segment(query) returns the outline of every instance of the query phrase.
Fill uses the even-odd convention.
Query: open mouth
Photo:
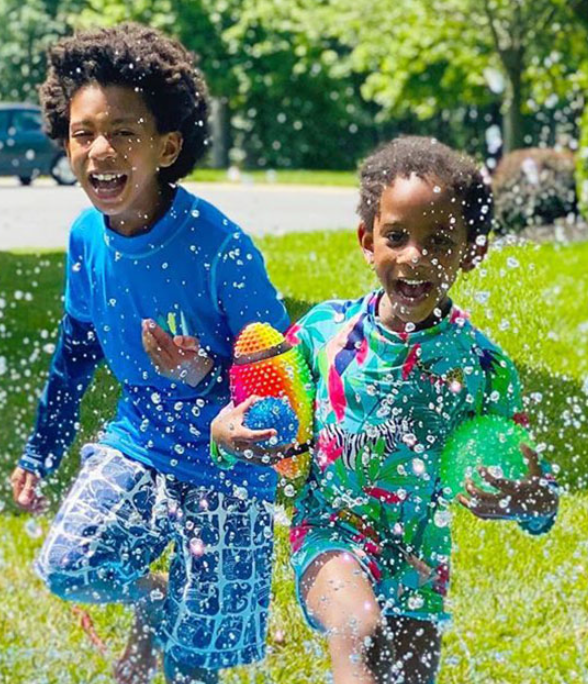
[[[89,178],[90,182],[96,193],[102,199],[111,199],[115,198],[121,193],[125,186],[128,178],[126,174],[110,172],[112,173],[90,173]]]
[[[413,304],[423,301],[429,294],[433,287],[433,283],[430,281],[419,279],[410,279],[400,278],[395,281],[394,288],[397,295],[408,303]]]

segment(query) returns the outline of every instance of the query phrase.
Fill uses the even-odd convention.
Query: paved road
[[[247,231],[255,235],[327,229],[353,228],[356,224],[355,207],[357,200],[357,191],[351,188],[339,188],[242,184],[238,185],[187,183],[186,188],[213,203]],[[19,248],[62,248],[66,246],[69,227],[78,212],[89,204],[85,196],[79,187],[57,187],[52,181],[41,179],[26,189],[11,179],[0,179],[0,250]]]

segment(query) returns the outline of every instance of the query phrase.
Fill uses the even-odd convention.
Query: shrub
[[[493,178],[493,187],[495,198],[495,207],[496,229],[498,233],[519,232],[528,226],[554,223],[555,219],[575,213],[577,209],[577,198],[574,172],[575,168],[573,153],[546,148],[529,148],[515,151],[503,157],[497,168]]]
[[[588,220],[588,107],[586,107],[580,123],[580,134],[579,149],[577,157],[576,170],[577,192],[580,210],[584,218]]]

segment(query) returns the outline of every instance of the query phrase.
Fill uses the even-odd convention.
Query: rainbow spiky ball
[[[312,426],[314,387],[309,368],[297,347],[291,347],[282,334],[267,323],[251,323],[238,336],[234,347],[233,362],[229,375],[232,400],[238,405],[252,395],[286,400],[293,411],[298,422],[298,427],[295,437],[295,444],[300,447],[309,443],[312,436]],[[275,466],[279,472],[288,476],[294,476],[300,468],[306,465],[308,459],[295,457],[291,459],[286,459]]]
[[[286,398],[266,397],[256,402],[246,413],[244,419],[245,426],[253,430],[259,430],[271,428],[277,430],[277,436],[258,443],[262,447],[279,447],[290,444],[295,441],[299,427],[299,420]]]

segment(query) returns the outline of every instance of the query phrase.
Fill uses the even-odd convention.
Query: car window
[[[29,110],[13,111],[12,123],[12,127],[16,129],[16,131],[36,131],[42,128],[42,118],[40,112]]]

